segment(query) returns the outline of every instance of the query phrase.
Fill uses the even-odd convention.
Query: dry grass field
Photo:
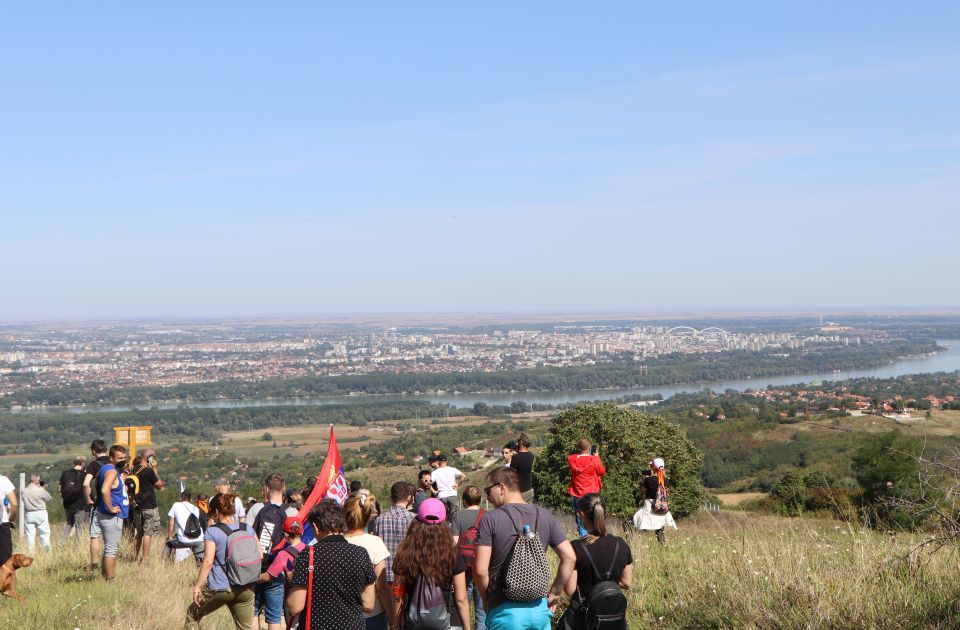
[[[724,511],[717,514],[704,513],[680,522],[680,531],[668,533],[668,544],[661,548],[651,535],[628,535],[634,558],[634,585],[630,593],[630,628],[635,629],[729,628],[762,629],[960,628],[960,585],[956,556],[946,551],[918,563],[905,560],[917,538],[883,534],[827,520],[757,516]],[[18,572],[19,590],[29,601],[24,606],[7,599],[0,600],[0,628],[105,628],[157,630],[181,627],[196,570],[189,561],[176,566],[158,561],[138,568],[121,557],[116,581],[107,585],[84,567],[85,550],[68,544],[49,554],[39,554],[33,567]],[[223,630],[233,627],[225,610],[203,623],[206,630]],[[573,520],[563,515],[564,526],[570,529]]]

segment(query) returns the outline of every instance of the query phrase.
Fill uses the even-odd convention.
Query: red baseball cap
[[[291,534],[303,534],[303,524],[301,519],[296,516],[290,516],[285,519],[282,526],[282,530],[286,533]]]

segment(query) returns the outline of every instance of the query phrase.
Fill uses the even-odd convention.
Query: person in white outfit
[[[633,518],[634,525],[638,530],[655,532],[658,540],[661,544],[665,543],[664,528],[669,527],[677,529],[676,524],[669,510],[658,509],[657,500],[661,487],[666,489],[667,483],[664,471],[665,463],[662,458],[656,458],[650,462],[650,474],[644,477],[643,484],[645,495],[644,504],[635,514]]]
[[[31,554],[35,551],[37,533],[39,532],[41,545],[45,550],[50,551],[50,528],[46,504],[52,500],[52,495],[40,484],[41,480],[39,474],[31,474],[30,483],[22,492],[21,500],[24,511],[24,521],[28,550]]]

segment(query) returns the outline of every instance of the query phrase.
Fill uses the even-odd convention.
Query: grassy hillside
[[[681,523],[679,532],[668,532],[669,545],[660,548],[651,536],[629,536],[635,563],[634,586],[630,595],[630,628],[954,628],[960,626],[960,586],[955,559],[945,552],[918,564],[900,560],[908,555],[915,538],[881,534],[825,520],[791,519],[727,512],[702,513]],[[189,562],[176,565],[157,562],[139,569],[120,558],[117,581],[107,585],[84,568],[84,550],[68,545],[50,554],[39,554],[35,565],[18,573],[20,592],[30,601],[22,606],[13,600],[0,600],[0,626],[11,628],[133,628],[157,630],[181,627],[196,569]],[[202,627],[213,630],[232,628],[227,612],[221,611]],[[564,515],[565,528],[572,531],[572,519]]]

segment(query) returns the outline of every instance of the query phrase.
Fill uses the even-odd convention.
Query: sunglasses
[[[490,491],[495,487],[501,485],[501,483],[495,483],[488,486],[484,487],[484,494],[488,496],[489,496]]]

